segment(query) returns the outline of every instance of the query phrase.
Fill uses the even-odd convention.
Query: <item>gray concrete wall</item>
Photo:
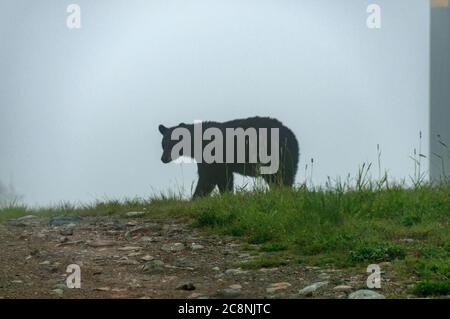
[[[450,7],[445,3],[431,8],[431,34],[430,38],[431,44],[431,63],[430,67],[431,73],[430,78],[431,82],[430,99],[431,97],[430,131],[430,174],[433,181],[441,180],[443,176],[450,177]]]

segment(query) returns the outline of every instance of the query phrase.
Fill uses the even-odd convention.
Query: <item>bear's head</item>
[[[173,161],[177,159],[172,157],[172,150],[175,144],[176,145],[179,141],[180,140],[172,139],[172,133],[175,129],[180,128],[186,128],[186,124],[182,123],[181,123],[177,126],[169,128],[163,125],[159,125],[159,131],[162,135],[162,145],[163,153],[161,157],[161,161],[164,163],[168,163]]]

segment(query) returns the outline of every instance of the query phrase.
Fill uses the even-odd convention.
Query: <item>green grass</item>
[[[245,243],[259,245],[258,250],[265,256],[245,264],[243,268],[273,267],[285,263],[277,254],[289,255],[291,262],[342,267],[360,267],[374,262],[391,261],[397,271],[407,278],[417,278],[418,282],[414,292],[421,295],[448,294],[448,281],[450,277],[450,184],[434,186],[419,184],[411,188],[387,184],[381,185],[368,182],[360,183],[355,187],[343,186],[339,183],[333,186],[310,189],[304,186],[292,189],[242,191],[232,194],[217,195],[192,201],[175,196],[161,196],[157,198],[99,202],[83,206],[61,205],[57,207],[42,209],[12,206],[0,209],[0,220],[31,214],[50,216],[55,214],[110,215],[122,216],[129,211],[146,211],[149,219],[163,217],[187,217],[192,220],[194,226],[216,234],[239,236]]]
[[[416,285],[415,289],[414,290],[415,294],[421,296],[433,296],[446,295],[450,295],[450,280],[445,280],[447,281],[419,281]]]

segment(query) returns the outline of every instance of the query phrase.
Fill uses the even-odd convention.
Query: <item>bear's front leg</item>
[[[215,186],[216,188],[216,184],[215,182],[211,180],[212,176],[208,176],[199,172],[198,183],[197,181],[197,186],[196,189],[195,187],[194,198],[210,195],[213,190]]]

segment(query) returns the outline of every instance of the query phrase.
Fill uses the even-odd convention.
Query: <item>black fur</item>
[[[266,117],[253,117],[251,118],[234,120],[222,123],[216,122],[203,122],[202,127],[203,131],[210,127],[214,127],[221,130],[224,138],[224,146],[226,142],[225,128],[243,128],[244,130],[248,128],[267,128],[268,132],[268,141],[270,141],[270,128],[279,128],[279,143],[280,147],[279,162],[279,169],[276,174],[268,175],[260,175],[271,187],[275,185],[288,186],[292,186],[294,182],[298,164],[299,156],[299,148],[297,140],[292,131],[286,127],[278,120]],[[233,190],[233,173],[238,173],[242,175],[256,177],[259,173],[259,166],[268,164],[252,163],[248,162],[249,149],[247,143],[246,148],[246,163],[237,163],[236,156],[236,145],[235,148],[235,159],[234,163],[197,163],[199,178],[195,192],[194,197],[209,195],[217,185],[221,193]],[[193,140],[194,132],[193,134],[194,124],[189,125],[181,123],[177,126],[169,128],[162,125],[159,126],[159,130],[163,137],[162,142],[163,154],[161,159],[165,164],[173,160],[170,154],[173,147],[178,141],[171,141],[171,134],[174,128],[183,127],[189,129]],[[270,142],[268,142],[268,151],[270,154]],[[225,146],[223,153],[225,160],[226,156]],[[203,147],[210,142],[205,140]],[[188,156],[193,158],[192,154],[182,154]],[[192,144],[191,149],[193,154],[194,145]]]

